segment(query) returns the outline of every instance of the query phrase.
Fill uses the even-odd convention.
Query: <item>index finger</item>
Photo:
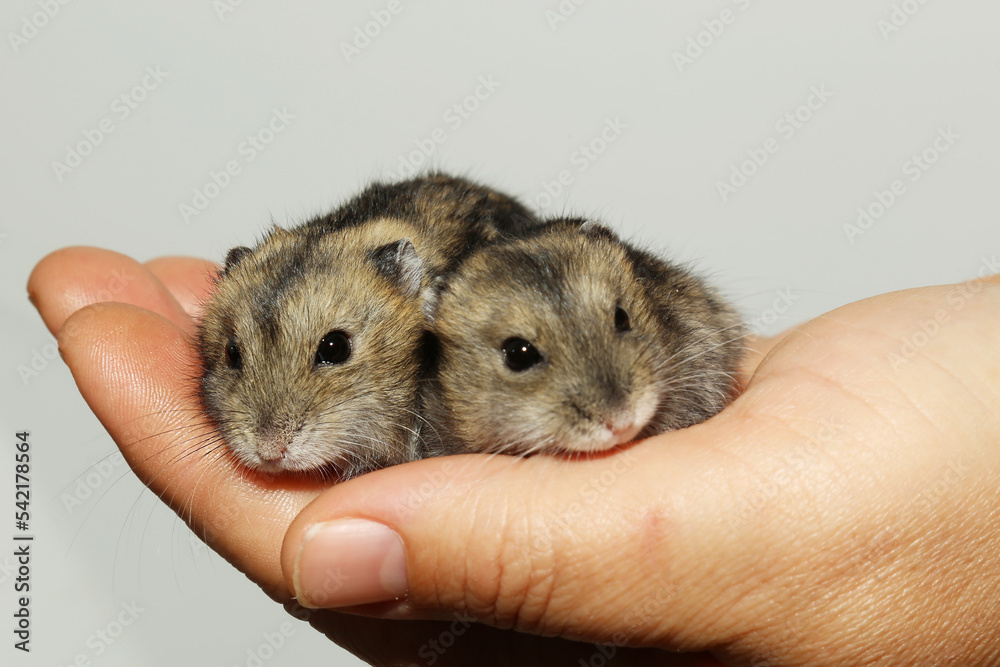
[[[199,258],[178,256],[166,256],[147,261],[144,266],[159,280],[188,315],[197,321],[201,316],[203,308],[214,288],[219,267],[216,263]]]
[[[38,310],[51,333],[57,334],[71,315],[89,304],[103,302],[129,303],[159,313],[184,330],[194,332],[194,323],[168,289],[144,266],[130,257],[113,251],[95,247],[75,246],[60,249],[49,254],[36,265],[29,278],[27,287],[30,299]]]
[[[279,554],[284,533],[292,518],[318,494],[318,487],[306,479],[283,478],[276,483],[239,467],[231,458],[219,434],[203,414],[197,394],[198,362],[190,337],[164,317],[138,307],[116,303],[100,303],[81,308],[66,321],[59,335],[60,348],[84,398],[118,445],[135,474],[190,525],[214,549],[259,584],[275,599],[288,600],[289,594],[280,573]]]

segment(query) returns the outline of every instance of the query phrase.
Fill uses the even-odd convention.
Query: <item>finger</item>
[[[317,494],[310,484],[293,480],[274,481],[260,478],[232,463],[220,438],[202,414],[197,396],[197,363],[187,335],[173,323],[153,313],[125,304],[105,303],[84,307],[68,318],[59,335],[60,349],[86,401],[117,443],[136,475],[215,549],[278,600],[288,598],[277,561],[284,532],[292,517]]]
[[[197,258],[172,256],[153,259],[145,263],[147,269],[158,278],[190,317],[195,320],[200,319],[203,307],[214,288],[219,266],[213,262]]]
[[[129,257],[113,251],[98,248],[78,246],[58,250],[43,258],[33,270],[28,281],[29,298],[38,310],[50,331],[55,335],[69,316],[86,305],[103,302],[129,303],[159,313],[188,332],[194,331],[191,320],[161,282],[142,265]]]
[[[743,340],[744,351],[739,367],[738,382],[739,392],[743,391],[757,369],[773,348],[779,344],[794,328],[773,336],[767,337],[752,335],[747,335]]]

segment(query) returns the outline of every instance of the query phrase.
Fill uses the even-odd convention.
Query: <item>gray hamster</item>
[[[695,424],[719,412],[735,395],[742,348],[742,322],[734,309],[713,289],[690,272],[625,243],[603,225],[578,219],[559,219],[517,240],[473,252],[452,275],[441,280],[428,304],[430,327],[438,341],[437,359],[425,383],[427,419],[435,427],[426,433],[439,453],[468,451],[525,455],[541,452],[581,453],[602,451],[641,438]]]
[[[275,228],[255,248],[239,247],[230,251],[205,310],[198,341],[202,364],[200,395],[203,408],[239,461],[253,469],[269,473],[310,471],[344,478],[421,457],[418,380],[423,361],[424,321],[421,296],[433,278],[451,269],[462,257],[480,245],[520,233],[535,222],[528,210],[513,198],[454,176],[433,174],[394,184],[376,183],[334,211],[289,230]]]

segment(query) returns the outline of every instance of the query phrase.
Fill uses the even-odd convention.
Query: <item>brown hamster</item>
[[[395,184],[376,183],[332,213],[307,222],[291,230],[275,229],[256,247],[231,249],[202,321],[199,342],[204,367],[200,385],[204,408],[240,461],[254,469],[269,472],[331,471],[343,478],[421,457],[417,377],[421,369],[424,321],[421,293],[433,277],[449,269],[468,251],[533,224],[530,213],[514,199],[462,179],[435,174]]]
[[[478,250],[440,284],[429,306],[430,327],[439,341],[436,364],[426,383],[427,415],[439,452],[475,451],[524,455],[540,452],[596,452],[665,431],[693,425],[717,413],[733,398],[742,346],[740,317],[715,291],[691,273],[625,243],[606,227],[582,220],[564,219],[548,222],[540,232],[512,242]]]

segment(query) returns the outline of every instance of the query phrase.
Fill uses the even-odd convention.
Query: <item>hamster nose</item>
[[[289,447],[295,436],[302,428],[302,424],[294,420],[279,419],[268,424],[263,428],[258,440],[257,453],[264,462],[279,462],[287,456]]]
[[[288,445],[288,441],[281,441],[274,439],[265,439],[260,444],[258,448],[258,453],[261,459],[266,462],[278,462],[285,458],[287,454]]]
[[[643,425],[637,422],[635,412],[629,412],[628,414],[618,416],[613,419],[608,419],[605,423],[605,427],[611,432],[613,445],[615,445],[627,443],[634,439],[641,430]]]

